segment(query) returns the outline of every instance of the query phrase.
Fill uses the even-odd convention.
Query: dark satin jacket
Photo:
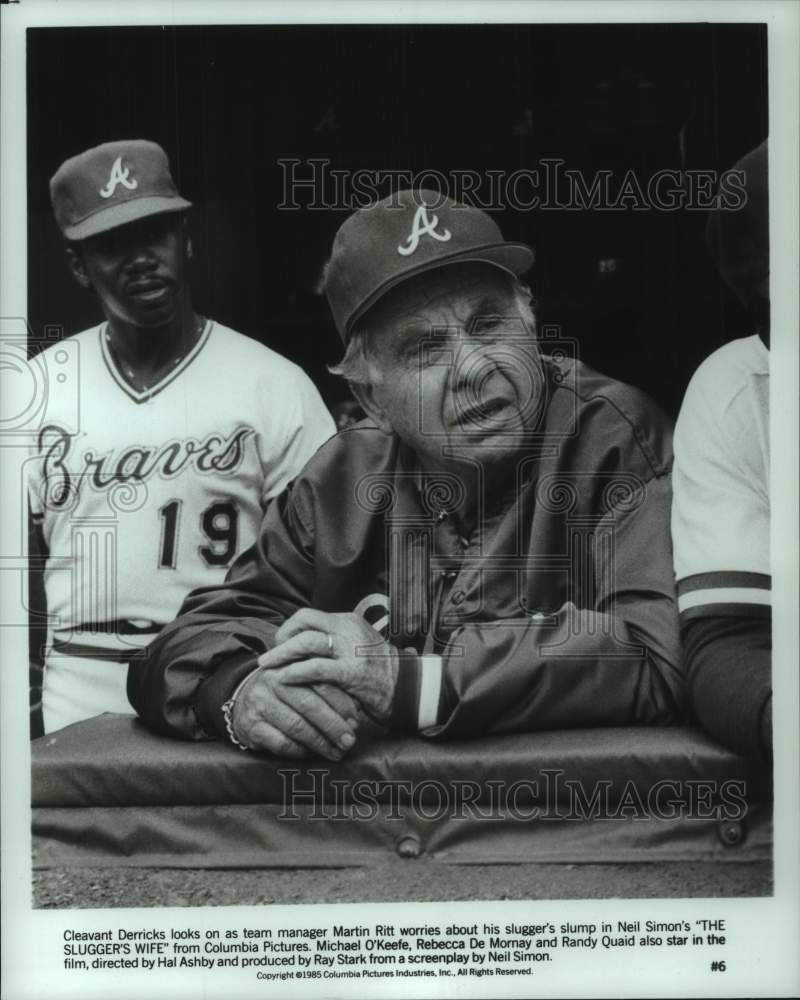
[[[305,605],[330,612],[357,611],[403,652],[391,725],[442,738],[584,726],[667,724],[680,721],[684,686],[670,537],[671,430],[668,420],[647,396],[573,361],[560,368],[547,359],[548,398],[539,427],[517,465],[516,476],[503,484],[485,481],[475,529],[465,532],[448,512],[456,506],[459,483],[453,475],[422,479],[407,448],[366,422],[337,434],[317,452],[294,483],[267,509],[257,543],[236,561],[222,586],[199,589],[188,596],[178,616],[129,668],[128,697],[144,721],[159,732],[190,739],[226,737],[221,706],[270,645],[278,625]]]

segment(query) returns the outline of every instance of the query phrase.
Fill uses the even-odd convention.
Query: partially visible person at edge
[[[730,749],[749,756],[771,757],[772,735],[770,513],[769,480],[769,304],[768,146],[766,141],[734,165],[742,173],[747,200],[739,211],[717,209],[709,214],[706,232],[708,247],[722,277],[750,312],[753,334],[724,345],[702,363],[689,383],[676,426],[672,529],[682,637],[685,646],[691,707],[699,723]]]
[[[39,358],[48,373],[47,421],[40,430],[29,482],[35,553],[43,563],[47,610],[51,623],[45,655],[42,702],[44,730],[48,732],[104,712],[133,713],[126,692],[127,663],[173,618],[188,592],[203,584],[221,584],[233,559],[256,539],[265,507],[334,431],[332,420],[313,384],[300,368],[266,347],[194,311],[187,279],[192,247],[186,216],[190,203],[178,195],[164,151],[151,141],[125,140],[94,147],[62,163],[50,183],[54,215],[66,242],[67,261],[78,284],[95,294],[105,321],[47,349]],[[72,367],[62,364],[69,352],[74,359]]]
[[[441,740],[557,728],[670,724],[680,719],[684,684],[669,532],[671,441],[669,421],[645,395],[573,361],[547,357],[537,342],[530,292],[520,279],[534,261],[528,246],[507,242],[489,215],[427,191],[406,192],[351,215],[335,238],[326,278],[326,293],[346,351],[336,371],[347,379],[368,418],[324,444],[288,490],[268,508],[256,545],[235,562],[223,585],[196,591],[129,673],[129,697],[146,724],[161,733],[188,739],[222,738],[246,748],[299,757],[311,751],[316,722],[307,717],[286,730],[276,713],[288,690],[323,681],[350,695],[373,725]],[[334,725],[324,731],[334,760],[351,748],[359,735],[356,727],[339,739]]]

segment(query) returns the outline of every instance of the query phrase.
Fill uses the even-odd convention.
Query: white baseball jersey
[[[757,335],[726,344],[703,362],[688,386],[676,426],[674,444],[672,531],[679,609],[682,622],[699,616],[764,614],[770,606],[769,399],[769,351]]]
[[[45,583],[50,624],[43,693],[43,713],[46,732],[104,711],[131,712],[125,690],[128,660],[174,617],[187,593],[198,586],[220,584],[235,557],[255,541],[265,505],[285,487],[336,428],[311,380],[294,364],[262,345],[209,319],[197,344],[157,385],[138,393],[120,376],[110,351],[106,323],[85,331],[43,352],[49,395],[29,476],[31,508],[48,548]]]

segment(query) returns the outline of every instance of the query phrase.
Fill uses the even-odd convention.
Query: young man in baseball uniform
[[[714,210],[707,223],[707,245],[723,278],[751,312],[755,333],[722,346],[702,363],[689,383],[676,426],[672,528],[682,636],[685,645],[691,707],[699,722],[730,749],[749,756],[767,758],[772,754],[771,592],[769,461],[769,252],[767,141],[734,165],[742,174],[747,197],[740,211]]]
[[[310,380],[297,366],[266,347],[194,311],[187,278],[192,247],[185,216],[190,204],[177,193],[164,150],[150,141],[134,140],[102,144],[62,163],[49,185],[55,218],[67,242],[67,258],[76,281],[96,295],[104,321],[39,355],[48,377],[47,417],[40,429],[29,484],[31,510],[47,563],[44,570],[49,632],[43,683],[43,719],[46,733],[102,712],[132,712],[126,693],[127,664],[174,616],[188,591],[221,583],[229,567],[256,539],[264,510],[334,431],[332,420]]]
[[[231,571],[222,587],[193,594],[129,673],[130,699],[146,723],[158,731],[188,739],[225,738],[243,747],[299,756],[310,751],[301,737],[279,735],[272,721],[283,688],[326,682],[349,694],[375,723],[437,740],[580,726],[669,724],[681,718],[683,677],[669,533],[671,447],[669,422],[646,396],[564,357],[544,355],[537,340],[529,292],[519,279],[534,258],[526,245],[506,242],[488,214],[427,191],[407,191],[355,213],[340,226],[327,272],[326,293],[347,352],[340,368],[369,417],[325,444],[277,503],[269,506],[257,544]]]

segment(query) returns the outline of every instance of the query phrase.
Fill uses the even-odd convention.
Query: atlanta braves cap
[[[127,140],[107,143],[83,152],[65,161],[50,180],[50,196],[56,220],[64,236],[70,240],[81,240],[154,214],[184,210],[192,204],[179,196],[170,172],[167,156],[161,146],[146,140]]]
[[[482,262],[499,267],[515,275],[524,274],[534,263],[534,253],[527,245],[504,241],[499,227],[483,210],[454,201],[438,192],[421,189],[403,191],[355,212],[343,223],[336,234],[325,278],[326,295],[339,333],[346,344],[358,319],[390,289],[409,278],[445,265],[464,262]]]

